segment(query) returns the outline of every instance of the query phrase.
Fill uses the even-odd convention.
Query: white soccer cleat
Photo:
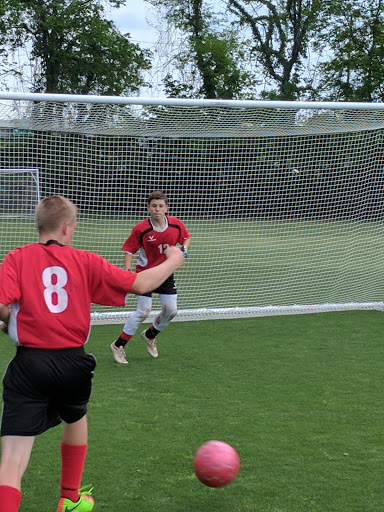
[[[146,337],[146,330],[144,330],[141,334],[142,339],[147,343],[147,349],[149,353],[152,357],[157,358],[158,356],[158,351],[156,343],[156,339],[154,339],[152,340]]]
[[[117,363],[122,364],[128,364],[128,361],[126,360],[124,347],[117,347],[114,341],[110,346],[110,348],[113,354],[114,359]]]

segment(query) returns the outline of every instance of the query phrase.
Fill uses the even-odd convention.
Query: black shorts
[[[144,296],[151,297],[153,293],[168,295],[178,294],[177,293],[176,285],[175,283],[174,276],[173,274],[156,289],[151,292],[145,294],[141,294]]]
[[[9,364],[3,379],[3,410],[1,428],[1,436],[11,435],[28,436],[36,436],[57,425],[63,420],[67,423],[72,423],[79,420],[86,414],[88,401],[91,393],[93,372],[96,366],[96,361],[93,355],[85,353],[83,347],[57,350],[48,350],[23,347],[18,347],[16,356]]]

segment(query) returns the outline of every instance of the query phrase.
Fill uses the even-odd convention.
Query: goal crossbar
[[[185,106],[194,107],[198,106],[203,107],[244,108],[252,108],[291,109],[296,110],[300,109],[323,110],[384,110],[384,103],[349,102],[303,101],[261,100],[238,100],[163,98],[139,97],[104,96],[49,93],[22,93],[16,92],[0,91],[0,100],[29,101],[40,101],[64,103],[73,103],[119,105]]]

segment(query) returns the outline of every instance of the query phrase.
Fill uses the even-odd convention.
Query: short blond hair
[[[70,200],[63,196],[57,195],[53,195],[44,198],[37,204],[35,211],[35,218],[38,230],[40,234],[53,232],[60,228],[63,223],[67,221],[71,224],[76,220],[78,212],[77,208]]]

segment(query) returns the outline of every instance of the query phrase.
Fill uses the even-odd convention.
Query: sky
[[[143,0],[128,0],[125,6],[115,9],[110,10],[109,17],[116,25],[123,34],[129,33],[131,36],[131,42],[138,44],[142,48],[154,51],[157,46],[158,34],[155,29],[151,26],[151,18],[153,21],[153,12],[151,6]],[[141,96],[155,97],[156,96],[162,97],[164,94],[160,81],[159,75],[154,70],[147,78],[153,85],[151,89],[143,88],[141,91]]]
[[[147,20],[150,20],[151,16],[151,7],[146,4],[143,0],[128,0],[127,5],[110,11],[110,17],[123,34],[130,33],[131,35],[132,42],[140,44],[141,47],[150,48],[154,46],[157,37],[156,32],[150,25]]]

